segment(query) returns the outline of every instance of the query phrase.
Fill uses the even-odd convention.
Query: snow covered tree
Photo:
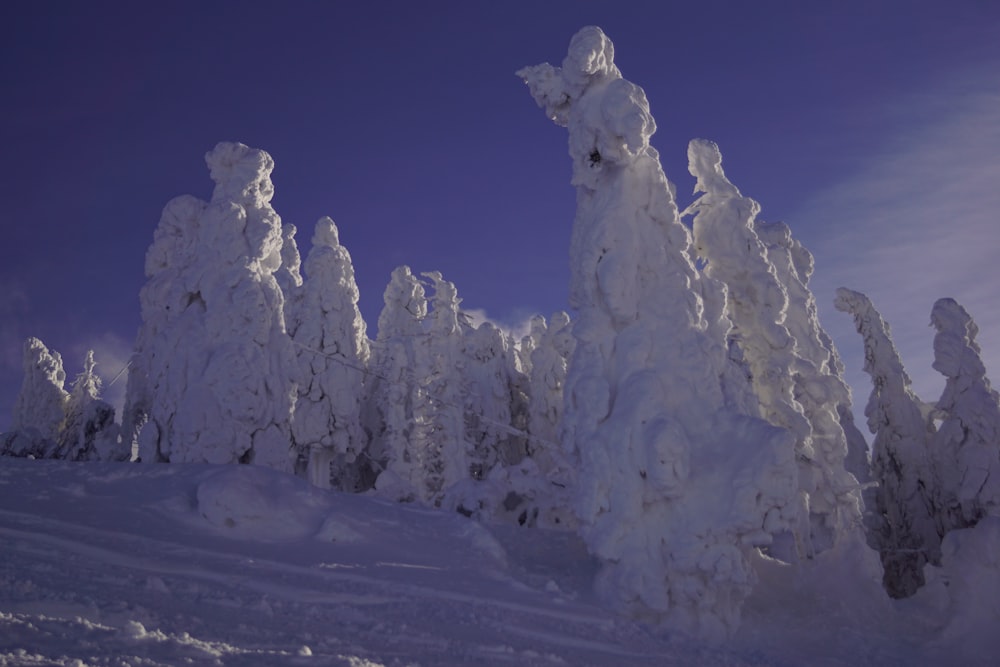
[[[559,434],[564,404],[564,386],[566,381],[568,362],[575,345],[575,340],[572,335],[572,325],[568,313],[560,311],[553,314],[531,354],[529,424],[532,438],[529,442],[529,454],[538,464],[540,469],[546,473],[565,464],[565,455],[561,450]]]
[[[420,380],[422,368],[418,367],[419,339],[424,336],[423,324],[427,314],[427,301],[424,288],[407,265],[394,270],[384,293],[384,306],[378,319],[378,331],[371,362],[372,373],[367,421],[372,435],[371,455],[381,469],[375,484],[378,493],[396,500],[411,500],[424,499],[420,464],[422,453],[415,446],[416,416],[426,410],[427,399]]]
[[[166,205],[145,260],[147,281],[140,294],[142,322],[130,373],[123,428],[127,438],[137,437],[142,461],[233,463],[250,462],[290,471],[294,462],[289,424],[295,395],[293,376],[295,353],[284,326],[282,294],[274,275],[281,264],[282,236],[280,218],[271,206],[273,161],[267,153],[236,143],[221,143],[205,156],[215,187],[210,203],[183,195]]]
[[[757,220],[754,225],[757,235],[767,247],[769,259],[788,296],[788,302],[785,323],[795,340],[799,358],[796,385],[799,398],[812,425],[816,453],[838,472],[841,464],[862,488],[871,481],[871,464],[867,442],[854,421],[851,390],[844,378],[844,366],[830,336],[820,324],[816,299],[809,287],[815,264],[812,254],[794,238],[788,226],[780,222],[773,223]],[[832,482],[843,489],[837,480],[850,485],[853,480],[838,475]],[[831,407],[839,425],[831,422]],[[836,495],[845,498],[843,490]],[[842,452],[846,440],[846,455]]]
[[[972,526],[986,515],[1000,516],[1000,395],[991,387],[976,339],[978,327],[965,309],[952,298],[941,298],[933,305],[930,321],[937,331],[934,341],[934,368],[946,377],[945,388],[937,404],[934,416],[940,423],[932,445],[945,516],[939,532]]]
[[[707,636],[724,636],[737,628],[742,602],[752,588],[755,575],[750,564],[751,550],[793,530],[797,513],[793,507],[797,473],[793,453],[794,436],[736,408],[728,400],[723,384],[730,369],[724,287],[696,271],[690,234],[680,220],[672,189],[648,140],[656,128],[642,89],[624,79],[614,64],[614,47],[601,29],[588,26],[573,36],[561,69],[547,63],[522,69],[519,74],[549,118],[568,129],[573,183],[577,188],[577,212],[571,240],[570,305],[579,311],[573,329],[576,342],[565,386],[564,437],[581,461],[575,506],[586,545],[604,563],[597,587],[604,597],[632,615],[667,622]]]
[[[307,461],[307,474],[313,484],[323,487],[335,486],[343,490],[356,491],[369,487],[373,481],[363,454],[369,440],[361,424],[363,383],[370,352],[365,323],[358,308],[359,295],[350,254],[340,243],[337,227],[330,218],[324,217],[317,222],[310,250],[304,266],[306,277],[296,304],[294,340],[298,357],[298,394],[292,426],[292,433],[301,458]]]
[[[934,432],[926,419],[921,402],[911,390],[910,381],[893,343],[888,325],[865,294],[839,287],[835,302],[836,309],[853,316],[856,327],[864,342],[865,356],[864,370],[872,377],[873,390],[865,410],[869,429],[875,437],[872,446],[873,476],[877,486],[866,516],[870,544],[879,551],[884,571],[883,584],[890,596],[897,598],[908,597],[924,584],[924,564],[940,562],[940,535],[936,526],[935,509],[938,492],[933,486],[932,460],[929,445]]]
[[[467,372],[467,360],[462,357],[463,340],[470,327],[459,311],[460,299],[454,284],[444,279],[440,272],[435,271],[422,274],[430,283],[432,293],[426,331],[427,335],[419,339],[417,350],[418,366],[421,370],[416,380],[421,383],[423,395],[422,409],[414,412],[417,425],[412,444],[420,451],[426,494],[424,501],[439,506],[452,485],[471,476],[473,448],[467,441],[465,402],[467,398],[463,385],[463,373]]]
[[[494,466],[518,463],[523,457],[523,438],[512,437],[511,424],[511,379],[508,374],[507,343],[502,331],[489,322],[484,322],[476,328],[467,331],[463,337],[462,346],[464,377],[458,379],[464,385],[465,417],[466,427],[464,437],[470,461],[470,476],[478,480],[485,478]]]
[[[287,334],[294,338],[301,315],[301,306],[303,279],[301,273],[301,257],[295,237],[297,232],[297,227],[290,223],[282,225],[281,265],[274,274],[277,283],[283,295],[283,312]]]
[[[119,439],[119,428],[115,421],[115,411],[111,405],[100,399],[101,378],[95,372],[94,354],[92,350],[85,355],[83,371],[77,376],[65,405],[65,421],[59,437],[59,447],[58,458],[77,461],[81,460],[126,461],[131,458],[131,443],[120,444]]]
[[[537,314],[530,319],[528,334],[523,336],[520,341],[516,351],[516,357],[518,365],[518,369],[525,374],[530,374],[531,370],[531,355],[542,339],[547,328],[547,324],[544,316]]]
[[[13,410],[11,430],[4,434],[0,449],[1,454],[23,457],[47,458],[55,455],[59,436],[63,428],[66,407],[69,397],[64,387],[66,377],[61,356],[57,351],[49,350],[41,340],[33,337],[26,340],[23,347],[23,381]]]
[[[742,195],[724,174],[719,146],[707,140],[692,140],[688,147],[689,170],[697,180],[694,192],[702,194],[686,211],[695,216],[693,228],[695,246],[708,274],[727,285],[727,310],[734,326],[733,336],[742,350],[762,416],[776,426],[786,428],[796,435],[795,457],[799,464],[799,524],[797,528],[798,556],[809,556],[833,546],[840,536],[860,524],[860,498],[857,480],[846,471],[847,441],[840,422],[835,395],[839,388],[835,377],[802,355],[789,327],[793,315],[804,319],[796,324],[797,332],[807,345],[818,329],[806,308],[790,309],[788,292],[771,261],[767,247],[757,234],[759,203]],[[785,560],[796,555],[778,552]]]

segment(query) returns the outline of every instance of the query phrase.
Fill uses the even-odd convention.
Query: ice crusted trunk
[[[359,491],[371,487],[373,480],[364,455],[368,440],[361,423],[363,383],[370,352],[365,323],[358,308],[359,295],[350,254],[340,243],[337,227],[329,217],[318,220],[304,268],[306,277],[296,303],[296,326],[293,337],[298,357],[298,394],[292,429],[300,459],[306,460],[307,474],[312,483],[321,487],[333,486],[346,491]]]
[[[913,595],[924,583],[924,564],[940,562],[940,539],[933,514],[937,493],[933,485],[929,444],[932,434],[921,408],[921,403],[910,388],[910,382],[891,338],[888,326],[865,294],[839,287],[835,303],[836,308],[853,316],[857,330],[864,340],[865,358],[864,370],[872,377],[873,390],[865,410],[869,429],[875,436],[872,446],[873,477],[877,483],[873,505],[866,514],[869,542],[879,551],[884,570],[883,585],[892,597],[901,598]]]
[[[946,376],[945,388],[936,406],[935,416],[941,422],[933,441],[935,466],[942,494],[943,515],[939,532],[972,526],[987,515],[1000,516],[1000,395],[990,385],[976,339],[978,328],[968,312],[952,298],[941,298],[934,304],[930,321],[937,331],[934,341],[934,369]]]
[[[274,163],[267,153],[236,143],[221,143],[205,156],[215,187],[210,203],[185,195],[167,204],[146,257],[147,282],[140,293],[142,321],[129,379],[123,428],[126,438],[136,433],[142,461],[231,463],[251,462],[287,471],[293,468],[290,427],[295,391],[293,376],[295,353],[285,329],[282,294],[274,275],[281,263],[282,236],[280,218],[269,203],[274,191],[269,177]]]
[[[727,399],[726,382],[731,369],[726,340],[731,325],[724,313],[724,288],[695,271],[690,235],[680,221],[672,190],[648,141],[655,128],[643,90],[622,78],[613,62],[613,45],[599,28],[587,27],[574,36],[561,69],[544,63],[518,72],[548,117],[568,129],[577,211],[571,243],[571,304],[579,313],[572,329],[577,342],[566,379],[563,436],[582,460],[575,504],[584,541],[604,565],[598,583],[600,594],[623,611],[710,637],[722,637],[737,629],[741,605],[756,579],[747,557],[753,548],[771,543],[773,534],[791,532],[795,518],[793,499],[797,483],[793,449],[794,435],[742,412]]]
[[[834,546],[844,534],[860,525],[860,496],[857,480],[846,470],[847,440],[840,422],[837,403],[842,386],[823,364],[803,357],[796,338],[790,331],[791,319],[810,315],[803,309],[790,310],[789,295],[756,229],[759,204],[741,194],[724,174],[719,146],[707,140],[693,140],[688,146],[689,171],[697,180],[694,192],[702,194],[685,212],[695,215],[693,230],[696,250],[707,262],[705,272],[727,285],[727,309],[734,326],[733,335],[751,372],[753,390],[759,402],[762,417],[776,426],[785,427],[796,435],[795,457],[799,465],[799,519],[795,534],[798,556],[811,556]],[[808,320],[793,324],[806,347],[820,347],[817,341],[804,340],[816,335]],[[797,555],[786,548],[773,550],[774,554],[787,560]]]

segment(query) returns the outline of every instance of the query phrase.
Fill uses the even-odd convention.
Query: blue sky
[[[319,216],[331,215],[354,259],[365,317],[373,330],[391,268],[406,263],[416,271],[438,270],[456,284],[465,304],[509,325],[566,307],[568,245],[574,210],[565,132],[547,121],[513,73],[523,65],[562,61],[571,34],[586,24],[600,25],[616,44],[616,61],[626,77],[645,88],[659,129],[653,139],[684,206],[694,184],[686,169],[686,141],[699,136],[720,143],[729,179],[763,205],[762,218],[785,221],[817,257],[814,284],[824,324],[835,337],[862,406],[869,392],[850,319],[831,308],[833,288],[843,285],[868,293],[890,322],[921,396],[936,399],[941,382],[931,367],[929,312],[935,298],[953,295],[978,321],[988,371],[1000,372],[998,180],[1000,169],[1000,5],[994,2],[594,2],[176,2],[155,4],[92,2],[5,3],[0,11],[0,75],[6,100],[1,109],[3,242],[0,246],[0,429],[6,427],[21,378],[21,343],[35,335],[63,354],[70,377],[79,372],[84,351],[92,346],[105,376],[119,372],[137,330],[144,255],[165,202],[182,193],[208,198],[212,187],[202,156],[220,140],[237,140],[269,151],[276,160],[274,206],[285,222],[297,224],[303,253]]]

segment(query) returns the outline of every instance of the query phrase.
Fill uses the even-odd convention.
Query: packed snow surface
[[[859,549],[830,552],[794,569],[771,560],[755,563],[762,579],[744,607],[744,623],[727,643],[710,645],[624,619],[601,607],[590,592],[598,565],[572,533],[479,524],[458,514],[311,487],[306,480],[262,467],[249,465],[86,463],[0,458],[0,665],[434,665],[898,665],[987,664],[998,649],[996,582],[986,589],[1000,549],[1000,528],[994,520],[949,538],[946,553],[965,554],[955,567],[938,569],[927,588],[910,600],[888,601],[878,584],[857,576]],[[961,604],[947,591],[962,589]]]

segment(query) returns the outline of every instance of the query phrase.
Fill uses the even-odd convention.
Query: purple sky
[[[686,172],[686,143],[696,136],[719,142],[731,181],[763,205],[762,218],[787,222],[818,259],[814,284],[824,324],[835,336],[862,406],[870,388],[860,372],[860,342],[848,317],[832,310],[832,290],[841,284],[868,293],[890,321],[919,394],[932,401],[940,390],[940,377],[931,368],[929,312],[935,298],[953,295],[978,321],[988,371],[1000,372],[1000,228],[1000,3],[982,1],[712,2],[464,2],[168,2],[6,2],[0,10],[0,44],[3,243],[0,247],[0,430],[6,428],[21,379],[21,344],[33,335],[63,354],[69,377],[80,371],[84,350],[94,346],[101,373],[113,377],[125,362],[138,326],[144,255],[165,202],[182,193],[208,198],[212,186],[202,156],[220,140],[239,141],[269,151],[276,161],[274,206],[285,222],[296,223],[304,255],[317,218],[330,214],[354,258],[364,314],[373,332],[391,269],[404,262],[417,271],[439,270],[456,284],[466,306],[513,327],[531,313],[565,308],[568,246],[574,210],[565,132],[545,119],[513,71],[545,60],[559,64],[572,34],[586,24],[600,25],[616,44],[616,61],[626,77],[645,89],[660,131],[652,138],[684,207],[694,182]]]

